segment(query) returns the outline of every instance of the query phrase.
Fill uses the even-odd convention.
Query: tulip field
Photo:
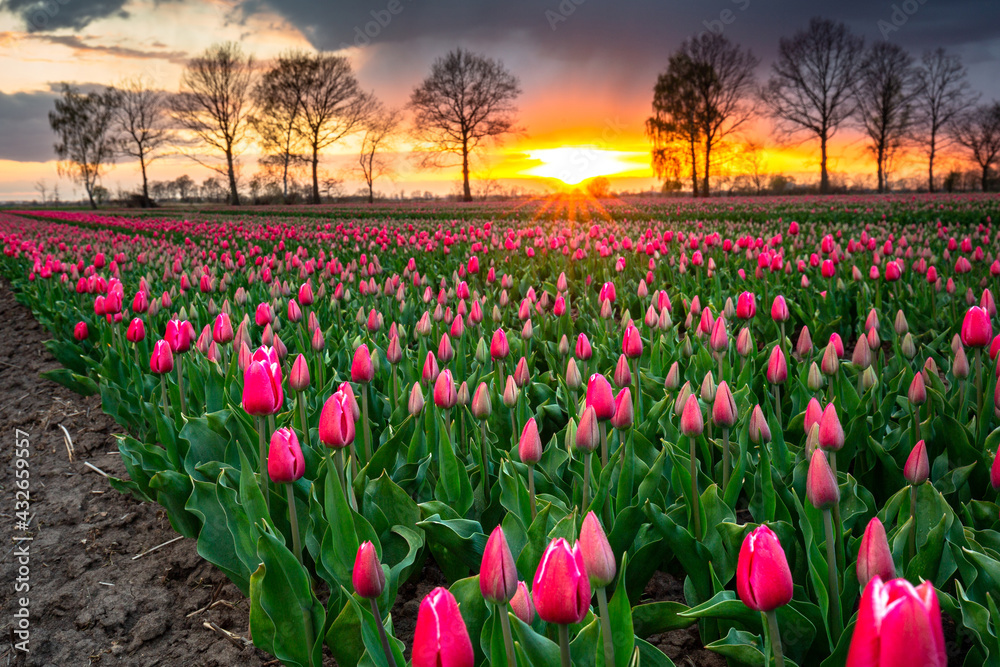
[[[285,665],[405,667],[674,666],[647,638],[695,625],[702,644],[732,666],[887,667],[1000,666],[1000,338],[994,293],[1000,286],[1000,199],[986,196],[916,196],[603,201],[557,198],[518,203],[393,205],[175,212],[0,211],[0,270],[53,339],[45,344],[62,367],[45,375],[82,394],[95,394],[122,431],[116,443],[128,475],[110,485],[163,508],[172,526],[249,598],[251,641]],[[391,611],[401,588],[433,563],[447,582],[421,599],[412,643],[398,640]],[[646,599],[642,593],[659,571],[683,581],[683,602]]]

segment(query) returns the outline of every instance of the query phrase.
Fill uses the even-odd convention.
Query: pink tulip
[[[547,623],[566,625],[578,623],[584,619],[589,608],[591,589],[582,554],[579,544],[571,548],[565,538],[557,538],[549,544],[543,555],[535,575],[532,587],[532,598],[539,616]]]
[[[271,437],[267,461],[268,474],[271,480],[277,483],[291,483],[296,481],[304,475],[304,457],[297,436],[293,430],[286,428],[280,428],[275,430]]]
[[[514,559],[501,526],[497,526],[490,535],[485,548],[480,570],[480,589],[484,599],[489,602],[500,605],[505,604],[513,598],[517,590],[517,572]]]
[[[747,607],[755,611],[769,612],[787,604],[793,597],[793,582],[785,553],[777,537],[767,525],[762,525],[746,536],[741,547],[736,571],[738,595]]]
[[[845,667],[947,667],[948,661],[946,652],[939,604],[933,585],[926,581],[916,588],[905,579],[896,579],[885,582],[877,575],[865,586]]]
[[[379,597],[385,588],[386,580],[385,574],[382,568],[374,546],[371,541],[366,541],[359,545],[352,573],[352,582],[355,592],[361,597],[367,599],[374,599]]]
[[[460,613],[456,599],[446,588],[438,587],[426,596],[420,604],[413,641],[412,662],[413,667],[474,667],[475,656],[465,623]]]

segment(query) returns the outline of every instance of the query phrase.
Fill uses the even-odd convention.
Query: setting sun
[[[524,172],[529,175],[540,177],[557,179],[569,185],[576,185],[594,177],[611,175],[631,171],[638,167],[633,161],[636,154],[628,152],[600,149],[587,146],[570,146],[551,149],[543,149],[527,151],[531,160],[542,163]]]

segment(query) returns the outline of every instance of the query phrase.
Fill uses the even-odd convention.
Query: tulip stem
[[[833,636],[834,644],[838,642],[843,632],[843,618],[841,608],[839,581],[832,515],[831,511],[828,509],[823,511],[824,526],[826,537],[826,543],[830,608],[830,615],[833,621]]]
[[[915,408],[911,403],[910,407],[911,417],[913,425],[913,438],[914,436],[913,447],[921,440],[921,432],[919,418],[919,405]]]
[[[508,667],[517,667],[516,659],[507,608],[507,604],[501,605],[494,605],[495,611],[500,619],[504,640]]]
[[[480,458],[483,500],[483,510],[487,507],[491,499],[489,472],[489,465],[486,426],[486,420],[481,420]]]
[[[297,510],[294,496],[293,483],[285,484],[287,492],[289,518],[291,527],[293,546],[293,552],[299,562],[304,565],[301,548],[300,535],[297,514]]]
[[[723,479],[722,488],[724,493],[728,486],[730,477],[731,459],[731,455],[729,433],[729,428],[723,428]]]
[[[979,443],[984,410],[983,403],[984,396],[982,378],[983,370],[982,351],[982,347],[976,347],[976,354],[977,376],[976,378],[977,392],[976,432],[975,430],[976,439],[974,445],[978,445]]]
[[[910,559],[914,558],[916,554],[916,535],[917,529],[916,518],[917,496],[917,487],[911,484],[910,489],[910,508],[911,528],[909,538],[909,547]]]
[[[372,456],[370,427],[369,423],[368,392],[368,384],[361,384],[362,408],[363,429],[366,464],[371,461]]]
[[[562,667],[572,667],[569,639],[569,626],[561,624],[559,627],[559,633],[561,660]]]
[[[581,514],[586,513],[588,507],[589,501],[590,472],[592,452],[586,452],[584,456],[584,469],[583,482],[582,501]]]
[[[606,588],[602,587],[597,589],[597,595],[599,606],[600,617],[605,663],[606,667],[612,667],[616,664],[615,660],[614,641],[609,615]]]
[[[689,448],[690,457],[691,497],[692,511],[695,535],[695,539],[700,542],[702,538],[700,508],[698,489],[697,472],[697,454],[696,437],[689,437],[690,449]]]
[[[180,405],[180,412],[183,419],[186,412],[186,404],[183,380],[183,361],[181,355],[177,355],[177,374]]]
[[[259,460],[260,482],[261,492],[264,497],[266,506],[270,515],[270,510],[268,488],[267,449],[266,424],[263,416],[258,416],[257,420],[258,424],[259,446]]]
[[[166,381],[166,373],[160,375],[161,381],[161,388],[163,408],[163,412],[165,416],[169,415],[169,408],[168,393]]]
[[[535,479],[535,470],[533,464],[528,464],[528,480],[529,500],[531,515],[533,521],[536,516]]]
[[[397,403],[399,394],[398,383],[397,368],[397,364],[392,364],[392,406],[394,411],[397,406]]]
[[[300,427],[304,435],[306,443],[309,444],[309,429],[307,419],[305,403],[306,400],[303,391],[297,391],[297,401],[300,414],[300,419],[301,423]]]
[[[389,643],[381,617],[376,598],[371,598],[370,600],[372,611],[378,628],[383,650],[387,660],[389,667],[397,667]]]
[[[602,467],[606,467],[608,463],[608,448],[607,431],[605,422],[601,420],[600,424],[601,446],[601,451]]]
[[[782,423],[782,415],[780,397],[780,385],[776,384],[773,386],[774,400],[775,412],[778,422],[780,427]]]
[[[635,394],[636,408],[636,415],[642,415],[641,381],[640,359],[636,356],[635,364],[636,386]]]
[[[778,625],[776,611],[773,610],[765,613],[767,620],[770,642],[776,667],[784,667],[784,659],[779,627]]]

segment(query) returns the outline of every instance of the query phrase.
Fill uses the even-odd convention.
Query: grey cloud
[[[53,30],[62,28],[81,29],[95,20],[111,16],[128,17],[128,12],[123,9],[128,0],[7,0],[4,9],[20,17],[28,31],[35,32]]]
[[[0,135],[0,159],[19,161],[47,161],[55,158],[53,149],[54,137],[48,123],[48,112],[53,109],[57,95],[52,92],[26,92],[7,94],[0,92],[0,127],[4,128]]]

